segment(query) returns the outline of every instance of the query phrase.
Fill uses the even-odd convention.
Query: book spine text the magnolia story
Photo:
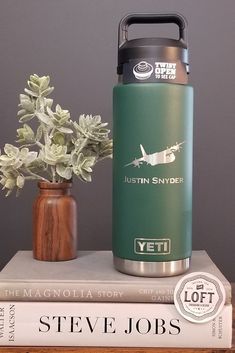
[[[63,282],[55,284],[46,282],[18,282],[2,281],[0,284],[0,301],[53,301],[104,302],[143,302],[166,303],[174,303],[174,286],[156,287],[148,284],[140,286],[139,284],[114,284],[110,283],[106,284],[97,282],[93,283],[81,283]]]
[[[58,283],[40,281],[36,282],[8,281],[1,280],[0,285],[0,301],[45,301],[88,302],[108,302],[159,303],[174,303],[174,290],[175,284],[156,285],[145,283],[139,284],[141,283],[105,283],[99,282],[89,283],[89,280],[85,283],[67,282],[66,281]],[[224,286],[226,294],[226,304],[231,304],[231,286]]]
[[[198,324],[189,322],[180,315],[173,304],[109,303],[103,303],[45,302],[0,302],[0,345],[55,346],[96,346],[131,347],[177,347],[200,348],[231,348],[232,334],[232,305],[225,305],[217,317],[209,322]]]

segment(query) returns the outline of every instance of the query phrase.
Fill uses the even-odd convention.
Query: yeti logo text
[[[135,238],[134,243],[134,251],[136,254],[155,255],[163,255],[170,254],[171,250],[171,246],[170,239],[160,239],[140,238]]]

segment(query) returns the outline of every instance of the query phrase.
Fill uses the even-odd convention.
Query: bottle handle
[[[135,14],[130,14],[126,16],[120,21],[119,26],[118,39],[118,43],[119,49],[127,40],[128,42],[128,27],[133,24],[155,24],[168,23],[172,23],[176,24],[179,28],[179,40],[184,40],[182,41],[186,42],[186,32],[187,22],[185,18],[180,14],[177,13],[173,14],[161,14],[141,13],[137,13]]]

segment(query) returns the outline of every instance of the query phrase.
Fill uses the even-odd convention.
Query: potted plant
[[[76,177],[84,182],[90,182],[93,169],[96,163],[106,158],[112,157],[112,141],[109,137],[109,131],[99,115],[80,115],[78,121],[73,121],[68,110],[64,110],[58,103],[53,111],[53,99],[48,98],[54,89],[50,84],[50,76],[44,76],[40,77],[34,73],[28,80],[28,86],[20,96],[19,110],[17,115],[22,126],[17,131],[17,146],[10,144],[5,144],[4,151],[0,156],[0,182],[7,191],[6,197],[15,189],[17,196],[28,180],[37,180],[40,192],[34,203],[33,210],[33,254],[36,259],[52,261],[67,260],[76,257],[77,222],[76,217],[77,213],[75,200],[70,193],[72,182]]]

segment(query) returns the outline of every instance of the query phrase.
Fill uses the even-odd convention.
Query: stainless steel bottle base
[[[161,262],[151,262],[137,261],[129,260],[117,257],[114,257],[114,265],[117,270],[126,274],[137,276],[150,277],[163,277],[174,276],[179,275],[185,272],[189,269],[190,262],[190,258],[186,258],[181,260]]]

